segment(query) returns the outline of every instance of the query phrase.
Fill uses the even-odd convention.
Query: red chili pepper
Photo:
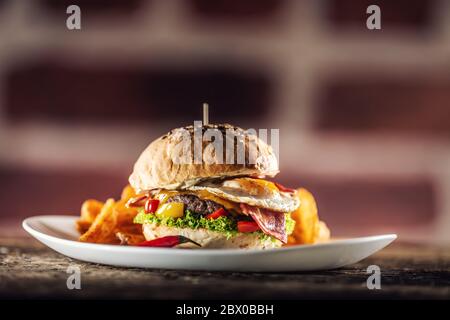
[[[175,236],[167,236],[155,239],[142,242],[138,244],[138,246],[151,247],[173,247],[180,244],[189,242],[201,247],[201,245],[194,241],[186,237],[179,235]]]
[[[212,213],[207,215],[206,216],[207,219],[216,219],[222,216],[227,216],[228,214],[229,213],[222,208],[219,208],[219,209]]]
[[[256,222],[252,221],[238,221],[237,225],[238,231],[243,233],[254,232],[260,230],[260,228]]]
[[[131,207],[139,207],[144,206],[144,202],[143,201],[148,198],[148,195],[142,195],[144,196],[140,196],[133,198],[129,199],[126,205],[126,206]]]
[[[145,212],[148,213],[155,213],[158,208],[160,201],[155,199],[148,199],[145,204]]]
[[[274,184],[275,184],[280,191],[285,192],[293,193],[297,190],[290,188],[286,187],[280,184],[275,182]]]

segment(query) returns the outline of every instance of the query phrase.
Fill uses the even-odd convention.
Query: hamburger
[[[136,162],[128,181],[138,195],[128,201],[127,206],[137,208],[138,214],[134,217],[134,222],[141,225],[146,241],[169,236],[179,235],[187,238],[206,248],[245,248],[262,249],[279,247],[287,243],[288,237],[294,229],[295,222],[289,214],[300,207],[300,201],[296,191],[266,179],[275,177],[279,170],[278,160],[273,150],[266,142],[238,127],[227,124],[214,125],[210,124],[198,127],[192,126],[175,129],[152,142],[142,153]],[[217,148],[217,139],[206,139],[205,135],[212,132],[225,137],[223,141],[224,149]],[[196,155],[195,150],[201,150],[201,158]],[[202,137],[198,141],[197,132]]]

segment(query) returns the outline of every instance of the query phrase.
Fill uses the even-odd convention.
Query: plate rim
[[[140,253],[145,252],[157,252],[160,254],[172,254],[176,253],[182,255],[191,255],[195,256],[202,255],[222,255],[226,254],[233,255],[253,255],[266,254],[276,252],[284,252],[315,249],[338,246],[348,244],[354,244],[356,240],[359,243],[363,243],[375,241],[389,241],[383,248],[391,243],[399,237],[394,233],[356,237],[342,239],[338,239],[328,242],[313,244],[296,245],[279,248],[270,248],[262,250],[258,249],[208,249],[208,248],[193,250],[178,248],[157,248],[133,246],[124,246],[108,244],[88,243],[56,237],[35,229],[31,226],[30,222],[36,220],[48,218],[71,219],[74,221],[80,217],[71,215],[38,215],[26,218],[22,222],[22,226],[25,231],[38,240],[35,234],[49,241],[55,242],[56,241],[64,243],[73,247],[75,246],[81,249],[97,249],[107,251],[123,251]]]

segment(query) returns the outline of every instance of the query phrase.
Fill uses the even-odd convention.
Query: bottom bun
[[[169,227],[152,223],[145,223],[143,226],[143,232],[146,240],[151,240],[165,236],[180,235],[188,238],[200,244],[204,248],[224,248],[261,249],[276,248],[282,245],[281,241],[268,238],[262,240],[258,234],[248,233],[250,234],[243,233],[239,233],[227,239],[226,234],[220,232],[199,228],[200,229],[181,228]]]

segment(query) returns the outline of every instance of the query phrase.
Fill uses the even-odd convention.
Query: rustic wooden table
[[[341,298],[436,299],[450,299],[450,249],[400,244],[394,244],[360,263],[342,269],[320,272],[298,273],[260,273],[214,272],[160,270],[151,269],[119,268],[81,262],[66,257],[54,252],[30,238],[0,238],[0,298],[62,298],[177,299],[264,299]],[[369,290],[365,282],[369,276],[366,272],[368,265],[378,265],[381,269],[381,290]],[[69,265],[78,265],[81,271],[81,290],[68,290],[66,282],[69,275],[66,271]]]

